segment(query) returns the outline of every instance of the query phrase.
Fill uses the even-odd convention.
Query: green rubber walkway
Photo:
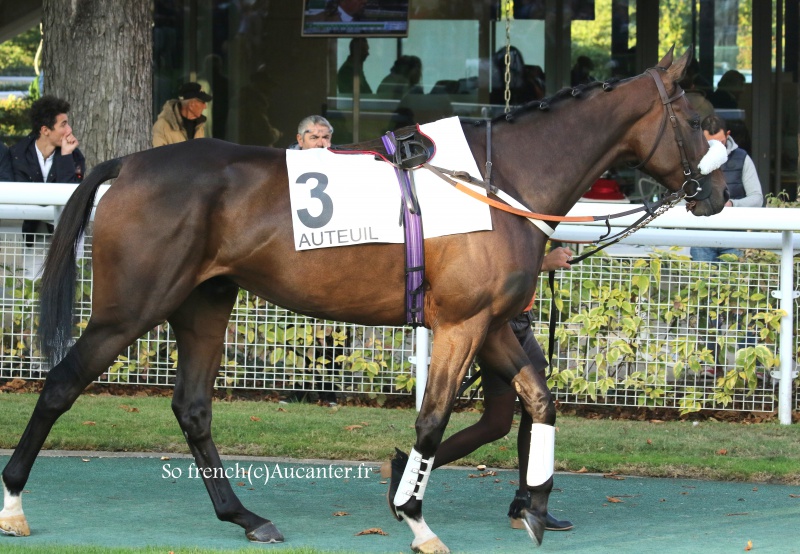
[[[547,532],[540,552],[599,553],[743,553],[751,540],[753,553],[800,553],[800,487],[761,484],[639,478],[610,479],[597,475],[558,474],[549,507],[556,517],[572,519],[576,526],[571,532]],[[197,547],[215,549],[247,548],[249,544],[239,526],[218,521],[191,459],[172,456],[168,459],[95,453],[62,457],[43,455],[37,460],[22,500],[33,533],[27,538],[0,536],[0,552],[13,551],[15,545],[61,545]],[[379,553],[410,552],[411,533],[406,524],[393,520],[385,503],[386,489],[375,466],[348,462],[311,462],[237,458],[225,460],[235,491],[249,509],[273,520],[287,539],[282,545],[250,545],[253,550],[278,552],[287,546],[310,547],[332,551]],[[509,528],[506,511],[514,492],[515,471],[498,471],[496,476],[475,477],[477,470],[443,468],[433,473],[425,499],[425,520],[454,553],[529,552],[535,548],[525,532]],[[387,535],[357,533],[374,528],[382,530]],[[1,455],[0,465],[4,466],[9,456]]]

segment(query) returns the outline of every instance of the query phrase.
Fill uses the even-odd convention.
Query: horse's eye
[[[696,130],[700,128],[700,121],[699,117],[695,117],[689,121],[691,127]]]

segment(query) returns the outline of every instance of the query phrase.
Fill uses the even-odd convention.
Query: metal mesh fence
[[[555,292],[559,314],[557,345],[550,377],[551,388],[560,402],[620,406],[656,406],[686,409],[708,408],[759,411],[776,411],[777,382],[771,372],[777,369],[779,330],[776,325],[778,302],[770,292],[779,289],[779,262],[774,259],[743,262],[696,263],[670,252],[646,258],[591,257],[571,270],[557,273]],[[414,368],[407,359],[413,354],[413,331],[404,327],[368,327],[312,319],[289,312],[241,290],[228,327],[217,387],[276,390],[335,391],[342,393],[409,394],[413,389]],[[29,247],[20,233],[0,234],[4,283],[2,298],[3,333],[0,378],[41,379],[46,375],[34,344],[37,274],[47,252],[47,236],[37,234]],[[149,385],[173,385],[177,356],[174,338],[168,325],[163,323],[131,345],[97,381]],[[76,337],[89,318],[91,293],[91,237],[79,252],[79,269]],[[543,275],[534,309],[534,331],[542,346],[547,346],[551,296]],[[800,347],[796,334],[793,338],[795,357]],[[798,408],[797,387],[792,406]]]

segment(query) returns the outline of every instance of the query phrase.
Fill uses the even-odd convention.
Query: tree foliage
[[[40,41],[40,34],[38,25],[12,39],[0,44],[0,75],[9,76],[32,76],[34,73],[33,67],[35,54]]]

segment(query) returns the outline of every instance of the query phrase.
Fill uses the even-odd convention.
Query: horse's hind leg
[[[220,520],[234,523],[244,528],[249,540],[259,542],[283,542],[283,536],[270,521],[260,517],[245,508],[237,497],[224,473],[222,463],[211,435],[212,404],[211,400],[214,381],[217,374],[224,345],[224,338],[231,311],[238,292],[238,287],[227,279],[219,278],[201,284],[168,320],[176,335],[178,350],[178,367],[172,405],[173,410],[197,463],[198,469],[212,501],[217,516]]]
[[[119,352],[156,323],[139,322],[137,328],[119,322],[102,324],[99,318],[93,318],[80,338],[61,361],[49,371],[42,391],[27,426],[2,474],[4,494],[4,505],[0,515],[0,532],[17,536],[29,535],[30,531],[22,509],[20,494],[28,479],[34,462],[56,420],[69,409],[84,389],[107,369]]]
[[[543,376],[536,371],[512,331],[510,325],[506,325],[487,335],[484,345],[478,354],[481,364],[482,370],[494,371],[512,382],[528,417],[523,417],[521,425],[528,424],[529,428],[525,435],[530,445],[529,449],[523,448],[520,440],[527,440],[523,437],[518,441],[518,452],[523,466],[522,457],[528,452],[526,479],[527,487],[531,497],[530,505],[524,509],[522,514],[527,531],[537,546],[541,544],[545,528],[549,495],[553,487],[555,406]]]
[[[473,320],[457,328],[438,329],[433,346],[428,380],[421,409],[416,421],[417,440],[398,481],[399,470],[398,463],[403,459],[396,459],[393,464],[393,481],[390,491],[389,503],[398,519],[405,519],[415,536],[411,545],[414,552],[431,553],[446,553],[450,551],[427,525],[422,515],[422,501],[430,473],[433,467],[435,453],[441,441],[451,413],[459,383],[463,380],[482,338],[484,327]]]

